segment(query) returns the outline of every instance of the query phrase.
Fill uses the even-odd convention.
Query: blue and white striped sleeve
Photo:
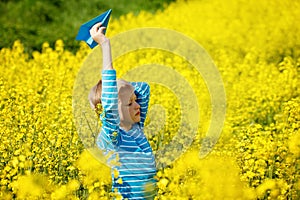
[[[116,78],[116,70],[102,70],[102,93],[101,97],[103,112],[100,116],[102,123],[101,133],[99,134],[97,144],[102,149],[110,149],[114,148],[113,144],[114,145],[118,144],[120,139],[119,130],[120,121],[118,111],[118,92]]]
[[[140,106],[140,112],[141,112],[140,116],[141,118],[140,122],[142,129],[144,126],[144,124],[146,117],[148,109],[149,100],[150,94],[150,87],[148,83],[144,82],[131,82],[131,84],[135,89],[135,94],[137,97],[137,102]]]

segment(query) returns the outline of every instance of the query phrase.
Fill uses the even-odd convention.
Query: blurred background
[[[111,8],[113,12],[112,18],[116,19],[130,12],[136,15],[142,10],[153,13],[159,10],[161,10],[175,0],[132,0],[128,1],[124,0],[70,0],[68,1],[60,0],[0,0],[0,21],[1,25],[0,34],[1,39],[0,48],[7,47],[11,47],[14,41],[18,39],[23,43],[26,52],[31,52],[34,50],[40,50],[43,42],[48,41],[52,46],[57,39],[63,39],[65,46],[65,48],[74,52],[79,47],[79,42],[74,40],[81,24]]]

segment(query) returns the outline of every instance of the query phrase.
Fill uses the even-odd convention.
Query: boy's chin
[[[133,121],[136,123],[140,122],[140,115],[139,117],[135,117]]]

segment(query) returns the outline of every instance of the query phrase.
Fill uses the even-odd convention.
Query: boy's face
[[[140,106],[136,101],[136,95],[134,94],[134,90],[128,89],[126,87],[125,91],[122,91],[119,95],[119,102],[118,106],[120,119],[121,123],[125,124],[129,124],[131,125],[135,123],[140,122]]]

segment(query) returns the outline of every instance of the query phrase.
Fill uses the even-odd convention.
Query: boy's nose
[[[136,109],[140,109],[140,105],[136,102],[136,106],[135,107]]]

